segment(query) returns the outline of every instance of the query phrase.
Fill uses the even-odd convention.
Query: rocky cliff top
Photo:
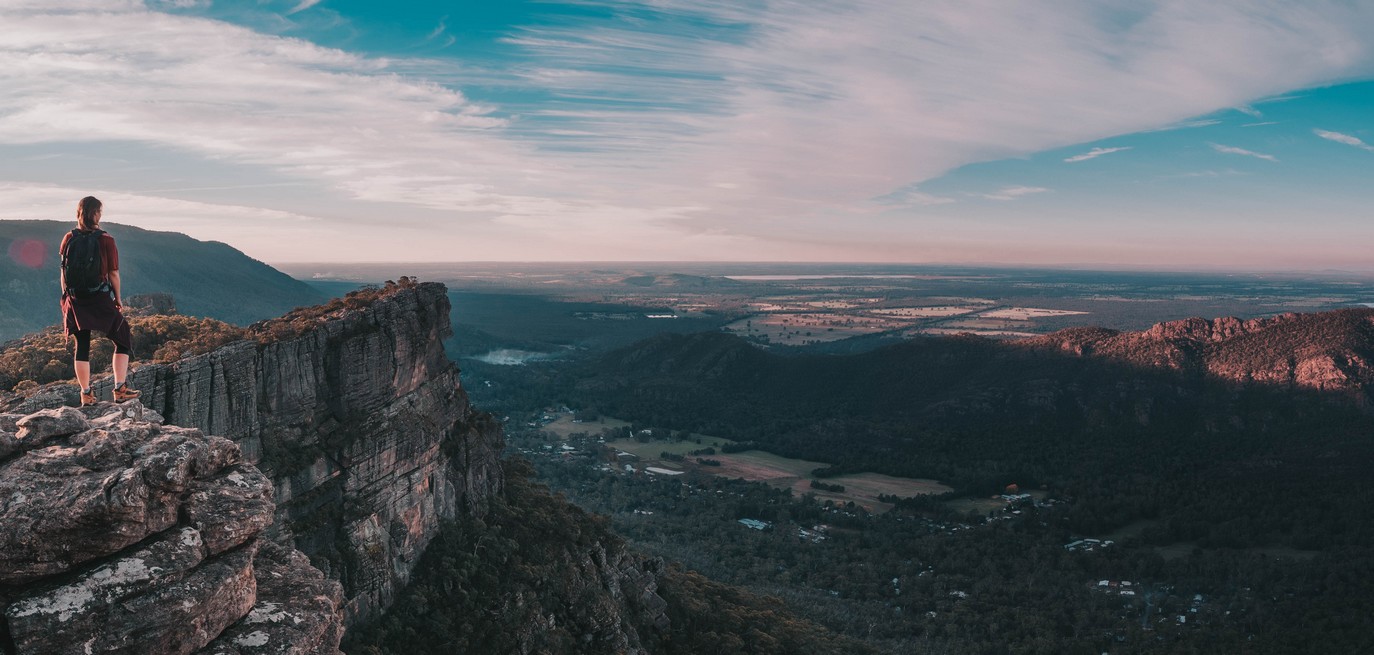
[[[451,333],[447,293],[443,285],[402,278],[397,282],[359,291],[317,307],[304,308],[248,328],[250,338],[171,363],[142,365],[130,374],[131,385],[143,392],[140,400],[172,424],[231,439],[246,462],[262,468],[273,489],[277,515],[265,533],[269,539],[300,550],[329,577],[344,584],[346,624],[353,625],[388,607],[444,520],[482,513],[489,498],[501,488],[499,456],[501,445],[500,424],[471,406],[460,384],[458,370],[445,356],[443,342]],[[29,413],[78,403],[75,386],[54,384],[22,395],[0,393],[0,412]],[[109,378],[92,384],[99,397],[109,398]]]
[[[259,538],[275,516],[271,481],[243,459],[235,442],[194,429],[164,425],[160,415],[135,402],[46,409],[28,415],[0,414],[0,643],[6,653],[211,653],[223,655],[256,653],[335,654],[342,631],[342,589],[315,570],[301,553]]]
[[[1157,324],[1141,332],[1120,332],[1098,328],[1074,328],[1019,342],[1032,348],[1041,347],[1082,355],[1094,355],[1142,366],[1202,372],[1230,381],[1287,384],[1320,390],[1369,392],[1374,389],[1374,309],[1352,309],[1308,314],[1284,314],[1272,317],[1246,320],[1230,317],[1210,319],[1193,318]]]

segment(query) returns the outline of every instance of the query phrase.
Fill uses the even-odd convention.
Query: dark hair
[[[77,218],[80,229],[85,230],[92,230],[96,229],[98,221],[95,217],[100,211],[102,207],[101,201],[92,196],[87,196],[79,201],[77,212]]]

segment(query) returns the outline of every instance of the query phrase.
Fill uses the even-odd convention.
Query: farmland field
[[[753,315],[727,325],[724,329],[742,336],[763,337],[773,343],[805,343],[833,341],[855,336],[891,330],[907,325],[908,321],[882,317],[853,314],[791,313],[766,313]]]
[[[859,473],[826,478],[821,482],[845,486],[845,492],[830,492],[810,488],[811,470],[826,467],[828,463],[789,458],[758,450],[752,450],[735,453],[719,453],[706,457],[721,462],[720,466],[700,466],[690,459],[686,462],[666,462],[659,459],[661,453],[685,454],[715,444],[724,445],[732,442],[727,439],[694,434],[703,438],[700,445],[693,440],[678,442],[617,440],[607,444],[640,457],[640,464],[676,469],[693,470],[718,476],[764,482],[777,488],[790,488],[795,496],[813,492],[820,501],[831,500],[839,504],[852,502],[874,512],[883,512],[891,509],[891,504],[878,502],[878,495],[888,494],[904,497],[947,492],[951,489],[933,480],[903,478],[874,473]]]
[[[563,414],[556,420],[546,425],[542,429],[551,433],[564,440],[573,433],[582,432],[594,435],[607,428],[616,429],[630,425],[628,422],[613,418],[605,417],[589,421],[575,422],[571,414]]]
[[[1078,315],[1085,315],[1089,312],[1080,311],[1019,307],[1011,307],[984,312],[981,316],[987,318],[1017,320],[1026,321],[1037,318]]]
[[[925,307],[909,307],[872,309],[870,313],[903,318],[942,318],[975,312],[983,308],[968,306],[927,306]]]

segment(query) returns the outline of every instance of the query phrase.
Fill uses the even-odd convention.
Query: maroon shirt
[[[101,237],[102,275],[102,281],[109,282],[110,274],[119,270],[119,259],[118,250],[114,239],[109,233],[103,233]],[[68,244],[72,235],[69,231],[64,237],[60,247],[60,252],[65,256]]]

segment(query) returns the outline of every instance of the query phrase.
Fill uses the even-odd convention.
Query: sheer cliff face
[[[135,401],[119,406],[107,403],[91,407],[48,409],[26,416],[0,414],[0,650],[19,655],[59,653],[131,653],[245,655],[252,653],[337,655],[342,631],[342,589],[313,568],[301,553],[262,538],[274,515],[271,482],[258,469],[241,460],[239,446],[224,438],[204,436],[199,430],[161,425],[161,419]]]
[[[274,482],[277,511],[270,533],[279,541],[295,545],[330,576],[344,583],[349,624],[364,620],[390,605],[443,519],[484,513],[489,497],[501,488],[499,423],[473,409],[459,383],[457,368],[444,355],[442,343],[450,333],[448,300],[443,285],[427,283],[391,289],[365,306],[279,320],[279,325],[261,326],[266,343],[244,342],[174,364],[143,367],[130,376],[133,384],[143,391],[142,401],[174,424],[228,437],[239,444],[246,460],[260,466]]]

